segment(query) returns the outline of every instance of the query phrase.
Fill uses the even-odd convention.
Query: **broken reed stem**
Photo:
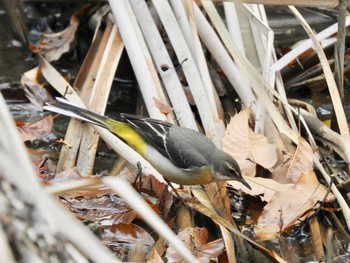
[[[334,79],[333,73],[331,69],[326,56],[320,43],[317,39],[315,34],[307,22],[300,13],[294,6],[289,6],[289,8],[297,19],[299,20],[306,32],[309,36],[313,43],[317,54],[320,60],[322,67],[324,73],[331,98],[334,110],[341,135],[349,136],[349,129],[347,123],[341,98],[340,97],[338,89]]]

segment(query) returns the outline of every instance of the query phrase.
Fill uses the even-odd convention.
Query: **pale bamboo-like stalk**
[[[104,186],[98,178],[87,178],[87,179],[75,181],[70,181],[66,183],[60,183],[52,185],[47,186],[45,187],[45,191],[52,195],[62,195],[78,190],[95,187]]]
[[[281,74],[280,72],[276,72],[276,79],[275,77],[272,81],[271,77],[270,80],[271,84],[273,80],[275,83],[276,89],[279,95],[279,99],[283,102],[283,104],[286,114],[288,121],[290,125],[294,132],[299,132],[299,130],[296,123],[292,113],[290,109],[286,93],[284,85]]]
[[[248,14],[247,9],[248,4],[247,6],[241,3],[237,3],[236,6],[238,14],[239,23],[241,27],[246,29],[245,30],[241,32],[243,33],[243,38],[244,42],[245,52],[241,52],[250,62],[254,67],[259,68],[259,61],[258,56],[257,49],[252,33],[251,25],[252,19],[250,14]]]
[[[8,237],[4,230],[4,228],[1,223],[0,226],[0,257],[4,262],[9,263],[16,263],[15,257],[13,254],[10,246]]]
[[[165,115],[161,113],[154,103],[154,97],[161,101],[165,101],[165,97],[162,91],[159,80],[150,55],[147,49],[147,46],[142,36],[141,31],[136,20],[134,12],[133,12],[129,2],[124,0],[120,0],[118,1],[109,1],[113,13],[119,28],[126,49],[140,88],[144,100],[149,114],[153,118],[161,120],[166,120]]]
[[[344,110],[337,86],[331,69],[326,56],[318,40],[313,31],[307,22],[300,13],[294,6],[289,6],[289,8],[298,20],[299,20],[312,41],[317,54],[320,60],[322,67],[324,73],[331,98],[334,110],[339,128],[341,134],[345,136],[349,136],[349,130]]]
[[[286,66],[294,60],[300,55],[304,52],[306,51],[313,46],[312,40],[311,39],[307,39],[301,44],[296,47],[279,59],[275,64],[271,66],[270,70],[270,74],[274,75],[276,71],[280,70]],[[317,39],[320,41],[324,40],[330,37],[336,33],[338,28],[338,23],[336,23],[331,26],[325,29],[319,33],[317,35]],[[336,40],[334,37],[327,42],[327,46],[333,44]],[[350,26],[350,17],[347,17],[345,22],[346,26]]]
[[[266,17],[262,15],[264,11],[263,7],[260,7],[256,5],[247,5],[245,4],[243,9],[246,15],[249,19],[252,30],[252,34],[255,41],[255,44],[261,67],[262,75],[264,78],[268,80],[268,70],[272,62],[274,50],[273,44],[274,40],[274,35],[272,30],[269,26],[266,20],[264,22],[263,18]]]
[[[142,31],[159,73],[161,77],[175,113],[180,125],[197,131],[197,125],[193,117],[193,115],[179,79],[171,59],[169,55],[159,31],[144,0],[134,0],[130,1]],[[166,72],[161,69],[162,65],[167,65],[169,68]]]
[[[235,89],[242,101],[244,105],[252,105],[253,112],[255,108],[254,103],[256,99],[249,85],[250,85],[235,64],[220,40],[213,29],[205,18],[203,14],[197,6],[195,6],[196,21],[198,26],[198,31],[202,41],[213,56],[218,64],[225,73],[228,79]]]
[[[254,46],[254,49],[256,49],[255,55],[254,61],[257,61],[256,68],[261,68],[262,75],[264,76],[264,62],[266,61],[266,57],[270,55],[266,53],[267,46],[266,45],[266,40],[262,36],[268,37],[268,32],[272,30],[262,22],[260,17],[259,10],[255,4],[251,4],[249,5],[243,5],[243,10],[249,14],[245,16],[249,19],[250,30]]]
[[[74,102],[77,106],[81,107],[85,107],[84,103],[83,102],[80,97],[71,86],[63,76],[43,57],[40,57],[39,61],[39,65],[43,75],[48,82],[63,96],[68,100]]]
[[[113,25],[100,62],[92,89],[86,102],[89,109],[98,114],[104,115],[113,81],[122,53],[124,49],[124,45],[120,35],[116,24]],[[84,131],[80,142],[79,151],[76,164],[77,165],[78,173],[82,176],[90,176],[92,173],[95,160],[98,141],[98,136],[91,126],[83,130]]]
[[[191,0],[178,1],[176,0],[169,0],[171,6],[187,45],[192,55],[195,60],[198,71],[200,73],[202,80],[207,96],[211,109],[217,130],[219,134],[219,137],[222,137],[224,132],[224,127],[223,123],[219,119],[222,115],[218,114],[222,112],[222,106],[219,100],[217,92],[214,88],[213,84],[214,80],[211,78],[208,67],[206,59],[203,52],[202,44],[200,41],[198,34],[198,29],[195,23],[195,18],[193,10],[193,4]]]
[[[194,47],[193,35],[191,31],[191,27],[188,18],[183,2],[183,1],[173,0],[169,0],[169,2],[176,17],[180,28],[184,38],[192,55],[195,54]],[[188,1],[185,3],[188,4],[187,2],[189,1],[185,0],[184,1]]]
[[[224,125],[222,121],[220,121],[218,113],[218,107],[221,108],[221,105],[216,106],[216,101],[215,97],[217,96],[212,80],[210,76],[206,58],[204,54],[202,45],[199,38],[197,26],[195,22],[195,17],[193,7],[194,4],[192,0],[185,0],[184,2],[191,32],[191,36],[194,48],[194,53],[191,54],[195,58],[197,67],[201,77],[202,81],[209,103],[216,127],[219,134],[220,138],[224,135]],[[221,143],[216,146],[221,146]]]
[[[113,81],[116,69],[117,69],[124,47],[124,45],[121,38],[116,24],[114,24],[112,28],[111,33],[109,37],[96,75],[94,83],[88,103],[89,107],[94,107],[95,112],[100,114],[104,114],[105,110],[107,104],[110,91]],[[103,89],[100,87],[103,86]]]
[[[229,32],[232,39],[236,44],[242,53],[245,53],[245,49],[241,30],[240,23],[237,13],[236,4],[224,1],[226,2],[223,3],[225,15],[227,27]]]
[[[155,0],[153,3],[156,9],[166,31],[179,61],[187,60],[182,66],[182,68],[196,103],[204,128],[207,137],[213,141],[216,145],[220,145],[220,138],[217,131],[216,122],[214,117],[207,96],[207,92],[203,88],[204,85],[194,59],[188,47],[172,10],[168,2],[163,0]]]
[[[222,40],[233,58],[243,74],[251,81],[251,85],[256,95],[264,104],[271,118],[274,122],[280,132],[288,136],[293,142],[298,143],[298,136],[288,125],[277,108],[273,103],[266,91],[270,88],[267,82],[248,60],[243,56],[235,44],[231,40],[228,32],[221,18],[212,2],[208,1],[202,1],[202,4],[214,25],[218,32]]]
[[[253,13],[246,3],[243,5],[246,7],[243,11],[248,12],[247,17],[250,13],[252,17],[252,22],[255,26],[259,28],[258,32],[264,32],[267,39],[265,45],[266,47],[262,50],[257,45],[258,53],[267,54],[266,59],[262,64],[262,75],[270,86],[271,88],[276,87],[281,99],[283,99],[285,112],[290,125],[295,132],[298,132],[293,115],[289,107],[286,107],[287,102],[287,98],[284,87],[283,82],[279,73],[272,76],[269,74],[271,65],[277,61],[276,54],[273,44],[274,39],[273,32],[268,25],[266,15],[264,11],[263,7],[256,7],[256,13]],[[259,112],[265,113],[264,109],[261,110],[262,106],[259,102],[258,106]],[[261,117],[257,114],[261,119],[260,121],[264,121],[263,117],[267,117],[261,113]]]
[[[249,19],[250,31],[254,41],[256,52],[252,54],[257,54],[255,60],[259,61],[260,66],[263,78],[269,83],[268,74],[269,70],[273,57],[274,50],[273,43],[274,39],[274,35],[266,20],[262,20],[267,17],[261,15],[265,12],[263,8],[253,4],[249,5],[243,4],[241,8],[244,12],[245,16]],[[265,106],[260,100],[261,99],[257,98],[256,122],[255,131],[258,132],[263,133],[265,129],[265,124],[267,116]],[[271,83],[271,87],[274,87],[274,83]]]

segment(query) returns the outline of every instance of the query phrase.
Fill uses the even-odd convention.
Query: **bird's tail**
[[[145,147],[146,145],[141,135],[128,123],[123,122],[114,120],[92,112],[82,108],[78,107],[66,100],[61,98],[57,98],[57,100],[49,103],[43,109],[65,115],[71,117],[79,119],[102,127],[107,129],[122,139],[130,146],[142,155],[144,155]]]
[[[45,105],[43,109],[53,112],[61,114],[66,116],[75,118],[100,126],[104,128],[110,129],[108,122],[109,119],[101,115],[94,113],[90,111],[76,106],[70,102],[64,99],[60,98],[56,98],[57,100],[50,102],[46,103],[46,107]]]

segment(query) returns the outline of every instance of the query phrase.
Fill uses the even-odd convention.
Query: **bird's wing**
[[[181,128],[177,126],[173,126],[169,131],[167,138],[167,151],[173,162],[178,166],[184,169],[189,169],[197,167],[201,167],[211,162],[213,150],[215,146],[203,135],[195,131],[185,128]]]
[[[211,148],[212,144],[206,137],[192,130],[179,127],[163,121],[127,114],[120,115],[125,118],[130,124],[134,126],[147,142],[153,146],[158,151],[175,165],[180,168],[185,169],[191,169],[195,167],[200,167],[208,163],[206,156]],[[203,144],[206,153],[203,155]],[[202,145],[199,150],[198,147],[200,144]]]

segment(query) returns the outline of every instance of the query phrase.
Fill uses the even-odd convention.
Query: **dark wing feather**
[[[121,116],[134,127],[135,127],[145,140],[150,144],[163,155],[167,157],[167,153],[164,144],[164,137],[168,132],[172,124],[162,121],[145,117],[133,115],[122,113]]]
[[[130,124],[134,126],[147,142],[178,167],[184,169],[190,169],[194,167],[200,167],[211,162],[213,151],[215,149],[215,145],[203,135],[195,131],[186,128],[182,128],[160,120],[126,114],[120,115],[127,120]]]

